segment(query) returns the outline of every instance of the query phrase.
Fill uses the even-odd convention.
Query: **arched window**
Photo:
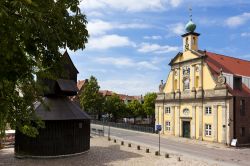
[[[192,42],[194,46],[196,43],[196,39],[197,38],[193,37],[193,41]]]

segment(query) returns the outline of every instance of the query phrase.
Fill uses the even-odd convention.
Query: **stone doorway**
[[[183,121],[182,124],[183,134],[182,132],[183,137],[188,138],[190,138],[190,121]]]

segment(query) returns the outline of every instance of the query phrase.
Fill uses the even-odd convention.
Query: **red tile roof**
[[[222,70],[222,72],[233,74],[233,75],[248,76],[250,77],[250,61],[240,59],[232,57],[214,53],[210,52],[206,52],[206,56],[207,56],[206,60],[205,60],[209,67],[213,75],[217,77],[219,75],[221,68]],[[249,97],[250,95],[250,90],[246,85],[242,84],[242,90],[234,89],[228,85],[227,86],[228,89],[231,94],[235,96]]]
[[[213,74],[217,73],[217,75],[220,71],[221,68],[223,72],[228,73],[235,75],[248,76],[250,77],[250,61],[240,59],[228,56],[218,54],[210,52],[206,52],[206,57],[207,55],[206,61],[208,65],[212,71]]]
[[[83,88],[84,86],[88,81],[88,79],[84,79],[86,80],[78,80],[77,85],[78,90],[81,90],[82,86]]]

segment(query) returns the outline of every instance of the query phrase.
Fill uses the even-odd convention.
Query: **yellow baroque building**
[[[155,106],[155,114],[156,124],[162,124],[162,129],[161,134],[172,135],[179,137],[183,137],[208,141],[223,143],[230,145],[232,139],[237,139],[237,145],[250,144],[250,114],[248,109],[250,109],[249,101],[250,97],[250,62],[232,57],[217,54],[206,51],[202,51],[198,49],[198,40],[200,34],[195,32],[196,25],[191,20],[186,26],[187,33],[182,35],[183,41],[183,52],[179,52],[170,62],[171,69],[167,78],[166,83],[161,83]]]

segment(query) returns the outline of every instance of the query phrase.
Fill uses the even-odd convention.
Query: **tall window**
[[[245,100],[240,100],[240,113],[243,117],[245,114]]]
[[[211,136],[212,134],[212,128],[211,124],[205,124],[205,136]]]
[[[212,113],[212,109],[209,105],[209,107],[205,107],[205,114],[207,115],[211,115]]]
[[[170,114],[171,112],[170,107],[165,107],[165,114]]]
[[[190,89],[190,83],[189,78],[185,78],[183,82],[183,89],[185,90]]]
[[[193,45],[197,44],[196,43],[196,40],[194,36],[193,38]]]
[[[234,77],[233,80],[233,88],[239,90],[243,89],[242,88],[242,78],[240,77]]]
[[[166,121],[166,123],[165,130],[170,131],[170,121]]]

